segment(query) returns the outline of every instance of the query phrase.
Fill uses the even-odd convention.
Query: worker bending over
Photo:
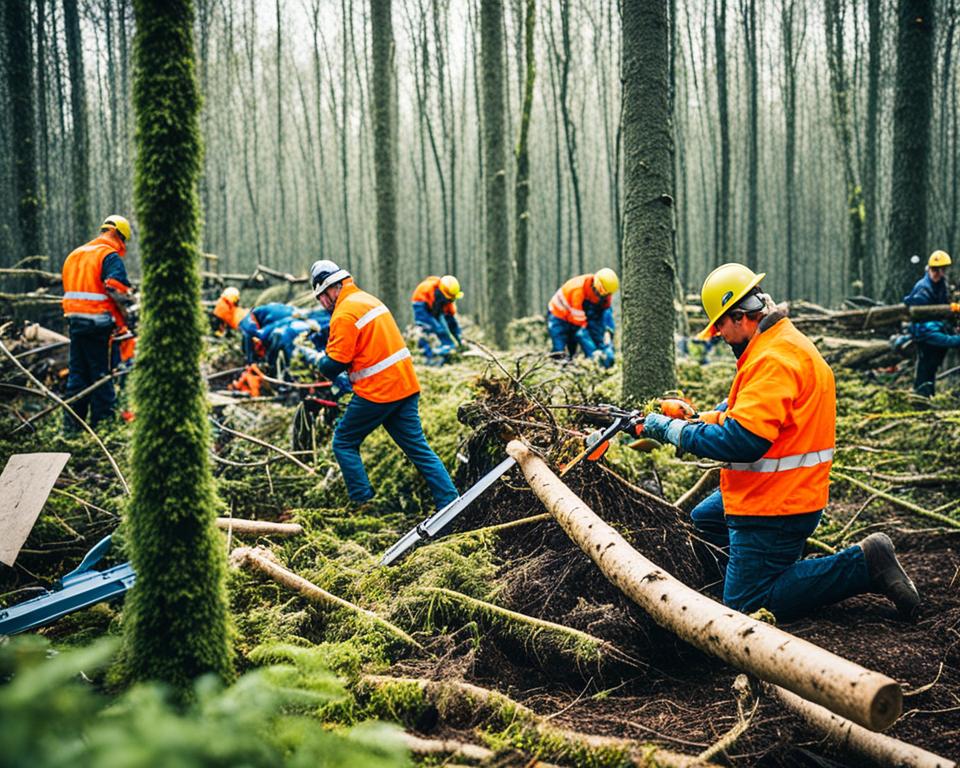
[[[438,509],[457,498],[458,493],[442,462],[426,442],[418,410],[420,388],[409,352],[398,327],[388,308],[376,298],[358,288],[349,272],[327,259],[312,264],[311,277],[315,295],[323,307],[332,313],[325,354],[315,365],[325,377],[332,380],[343,371],[348,371],[354,394],[336,427],[333,438],[333,451],[341,469],[350,499],[357,504],[365,502],[375,496],[359,454],[359,447],[368,434],[381,425],[423,475]]]
[[[613,326],[612,309],[609,316],[609,323],[605,319],[606,311],[611,308],[612,295],[619,289],[619,279],[611,268],[602,268],[594,274],[585,274],[568,280],[555,292],[548,305],[547,321],[553,354],[561,353],[572,359],[579,345],[587,357],[608,368],[614,364],[615,357],[612,342],[605,341],[605,332]]]
[[[239,306],[240,298],[240,291],[235,287],[226,287],[213,308],[213,315],[219,322],[216,331],[218,335],[222,335],[227,329],[238,330],[241,322],[248,314],[248,310]]]
[[[271,332],[276,328],[277,324],[285,322],[298,313],[297,309],[285,303],[274,302],[258,306],[250,310],[240,322],[239,327],[243,335],[243,350],[248,364],[265,359],[267,355],[266,342]]]
[[[758,287],[764,276],[734,262],[716,268],[703,283],[701,298],[709,323],[705,334],[717,333],[731,346],[737,358],[737,371],[726,402],[696,423],[652,413],[644,420],[644,435],[676,445],[681,451],[727,463],[721,471],[720,489],[692,510],[693,522],[706,539],[728,553],[722,602],[738,611],[751,612],[764,606],[782,620],[790,620],[824,606],[861,593],[878,592],[890,598],[904,617],[915,617],[920,597],[896,558],[890,538],[878,532],[833,555],[803,560],[805,540],[815,531],[828,500],[830,470],[835,444],[836,391],[832,372],[815,347]]]
[[[68,322],[70,339],[69,370],[65,395],[68,400],[111,372],[111,336],[129,337],[127,309],[133,302],[130,283],[123,260],[131,233],[130,223],[123,216],[113,215],[106,218],[100,228],[99,236],[68,254],[62,269],[63,295],[62,310]],[[112,381],[107,381],[88,395],[74,402],[72,408],[80,418],[86,420],[88,411],[93,426],[113,416],[116,396]],[[71,416],[66,412],[64,426],[67,431],[73,431],[80,427]]]
[[[946,320],[931,320],[911,323],[909,327],[910,334],[916,342],[918,355],[916,369],[914,391],[922,396],[931,397],[935,391],[936,373],[948,350],[960,348],[960,335],[954,332],[954,324]],[[930,255],[924,276],[916,283],[910,293],[903,299],[903,303],[909,306],[936,305],[951,304],[946,271],[951,264],[951,258],[945,251],[937,250]],[[960,304],[952,303],[953,312],[960,312]]]
[[[424,332],[417,341],[424,354],[428,364],[442,365],[448,362],[455,345],[461,344],[461,330],[456,317],[455,301],[463,296],[459,281],[453,275],[429,276],[418,285],[411,297],[415,324]],[[436,336],[440,346],[435,350],[431,342],[431,336]]]

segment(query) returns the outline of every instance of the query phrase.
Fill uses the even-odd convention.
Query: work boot
[[[895,554],[893,543],[886,533],[873,533],[858,543],[864,553],[872,588],[877,592],[886,596],[896,605],[898,611],[903,618],[911,620],[916,619],[920,604],[920,597],[915,586],[902,567]]]

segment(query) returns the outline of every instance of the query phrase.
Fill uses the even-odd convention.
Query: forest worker
[[[239,328],[243,335],[243,348],[248,365],[263,358],[267,355],[266,342],[271,332],[281,324],[289,321],[294,317],[300,314],[297,309],[290,305],[278,302],[272,302],[255,307],[249,311],[239,324]]]
[[[456,317],[455,301],[463,296],[459,281],[452,274],[441,276],[429,276],[417,286],[411,297],[415,324],[425,333],[418,340],[418,344],[424,354],[428,364],[442,365],[447,362],[454,348],[454,339],[458,346],[461,342],[461,330]],[[440,346],[436,351],[432,345],[430,336],[436,336]]]
[[[221,322],[218,331],[221,335],[227,327],[238,331],[240,323],[249,311],[239,306],[240,298],[240,291],[235,287],[226,287],[221,294],[213,309],[213,315]]]
[[[332,446],[352,502],[362,503],[375,496],[359,453],[359,445],[380,424],[424,476],[438,510],[458,497],[458,493],[442,462],[425,440],[418,408],[420,389],[409,350],[389,309],[379,300],[359,288],[348,271],[328,259],[312,264],[311,277],[315,295],[323,307],[332,313],[325,353],[315,365],[330,381],[347,369],[354,393],[334,432]]]
[[[944,319],[910,323],[909,332],[916,342],[918,351],[914,390],[919,395],[930,397],[934,394],[937,370],[949,349],[960,348],[960,335],[953,332],[953,324]],[[902,300],[907,306],[929,305],[944,305],[951,302],[946,272],[951,263],[951,258],[945,251],[937,250],[930,255],[924,276],[918,280],[909,294]],[[960,304],[954,303],[950,305],[955,313],[960,311]]]
[[[547,322],[553,353],[563,353],[569,358],[573,356],[579,346],[587,357],[596,361],[605,368],[611,367],[615,361],[612,343],[606,343],[604,337],[607,327],[604,319],[605,311],[611,307],[612,296],[619,288],[619,279],[613,270],[605,267],[592,274],[581,275],[567,280],[555,293],[548,303]]]
[[[704,335],[719,334],[737,356],[737,371],[726,401],[696,422],[650,414],[644,420],[644,435],[675,445],[682,451],[728,463],[721,470],[720,488],[692,510],[693,523],[706,539],[728,553],[722,602],[737,610],[750,613],[764,606],[782,620],[790,620],[820,607],[861,593],[878,592],[890,598],[904,617],[913,618],[919,605],[918,593],[896,558],[890,538],[878,532],[831,556],[801,560],[806,540],[816,529],[828,498],[830,469],[835,445],[836,392],[833,373],[811,341],[800,332],[758,287],[763,276],[738,263],[727,263],[712,271],[703,284],[701,298],[709,323]]]
[[[65,261],[62,270],[63,291],[62,310],[68,322],[70,339],[69,370],[65,394],[68,399],[104,377],[110,372],[111,357],[110,346],[112,334],[129,336],[127,308],[133,303],[131,286],[123,260],[131,231],[129,221],[119,214],[105,217],[98,237],[71,252]],[[72,404],[73,409],[81,419],[86,419],[89,408],[90,424],[94,426],[113,415],[116,397],[112,381],[108,381]],[[80,428],[71,415],[65,413],[64,427],[68,432]]]

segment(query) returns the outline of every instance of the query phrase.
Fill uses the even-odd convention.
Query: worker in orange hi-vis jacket
[[[409,350],[393,317],[386,305],[356,285],[350,273],[327,259],[312,264],[311,277],[315,295],[323,307],[332,313],[325,353],[314,365],[330,381],[344,371],[348,371],[354,394],[335,430],[332,447],[352,501],[362,504],[375,496],[359,454],[359,447],[368,434],[381,424],[425,478],[438,510],[458,497],[457,491],[444,465],[428,444],[424,435],[418,409],[420,388]]]
[[[70,340],[69,372],[66,389],[67,398],[79,393],[108,374],[111,367],[111,337],[115,335],[129,336],[127,310],[132,303],[131,286],[123,260],[127,243],[132,234],[130,224],[124,216],[112,215],[105,219],[96,238],[71,252],[64,263],[62,273],[64,296],[62,302],[63,312],[68,321]],[[89,395],[74,402],[72,408],[80,418],[86,419],[89,412],[91,426],[113,417],[116,395],[112,382],[108,381],[97,388]],[[79,426],[69,414],[65,414],[65,430],[74,432]],[[126,344],[125,351],[131,354],[130,344]]]

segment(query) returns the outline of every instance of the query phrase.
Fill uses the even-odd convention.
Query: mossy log
[[[247,567],[262,572],[280,584],[294,590],[310,600],[331,607],[336,607],[345,609],[368,620],[405,644],[422,650],[421,645],[400,628],[371,611],[360,607],[323,589],[279,564],[271,552],[262,548],[239,547],[232,551],[230,557],[231,564],[240,567]]]
[[[357,690],[359,695],[370,694],[369,715],[384,717],[402,717],[406,712],[416,717],[428,707],[434,707],[442,720],[462,725],[495,724],[504,730],[504,735],[512,745],[526,752],[572,765],[611,766],[633,765],[648,768],[692,768],[712,765],[694,757],[661,749],[655,745],[631,740],[584,733],[552,726],[546,720],[524,705],[499,692],[454,679],[433,680],[375,675],[364,675],[359,680]]]
[[[919,321],[950,318],[954,315],[950,305],[909,306],[902,304],[896,304],[856,310],[838,311],[810,316],[796,316],[791,318],[793,323],[804,330],[816,325],[839,325],[851,330],[858,330],[893,325],[904,320]]]
[[[897,766],[901,768],[956,768],[956,763],[908,743],[866,729],[778,686],[764,686],[773,693],[786,708],[798,715],[811,727],[823,734],[840,748],[885,766]]]
[[[803,640],[728,608],[688,587],[637,552],[616,530],[604,522],[556,477],[546,464],[522,443],[514,440],[507,445],[507,452],[517,460],[531,488],[574,541],[589,555],[608,579],[663,626],[691,644],[759,678],[784,687],[870,729],[879,731],[894,723],[902,710],[902,692],[897,682],[886,676],[866,669]]]

